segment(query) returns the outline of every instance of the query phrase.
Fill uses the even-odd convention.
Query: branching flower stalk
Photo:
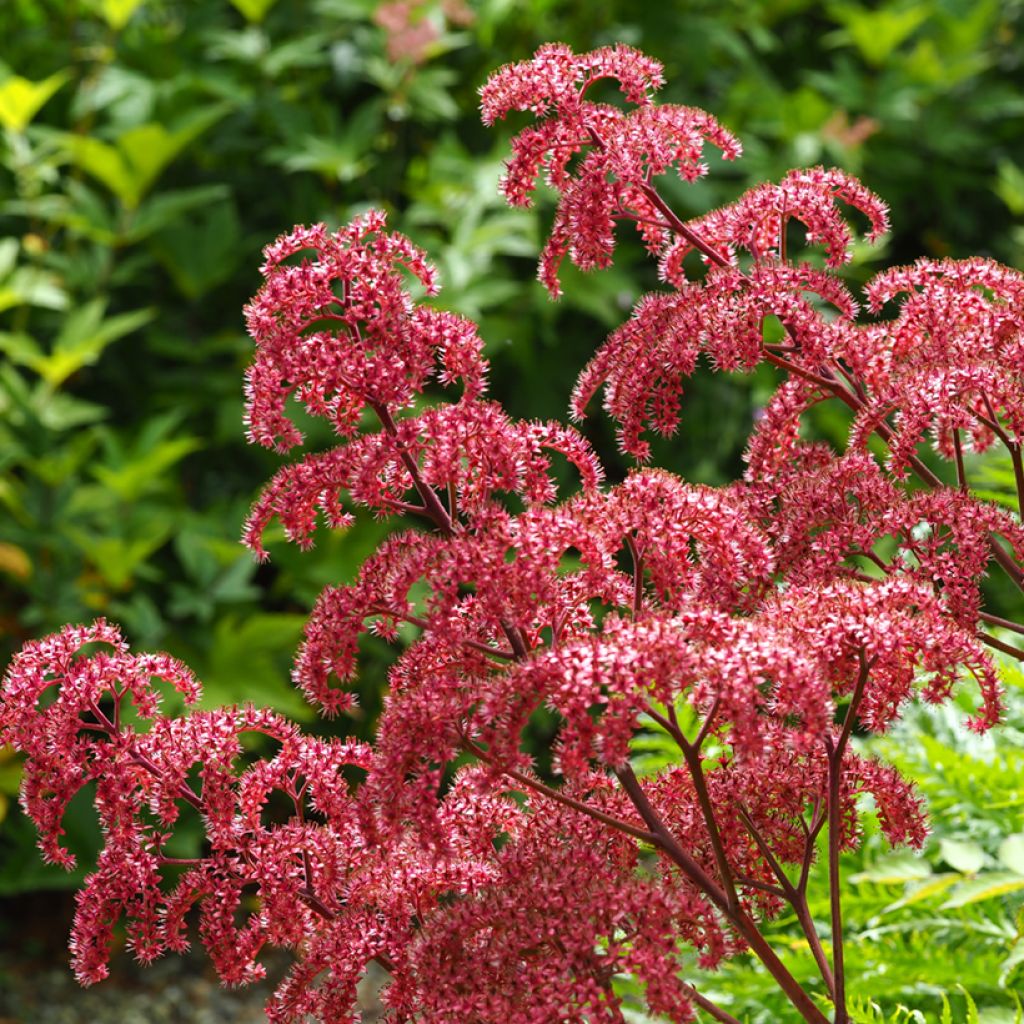
[[[922,846],[928,822],[914,787],[891,767],[856,752],[853,734],[885,732],[914,698],[943,703],[964,680],[980,695],[969,725],[983,731],[1000,720],[1000,686],[988,647],[1022,656],[988,627],[1024,634],[1024,627],[984,609],[980,581],[995,570],[1024,590],[1024,532],[1017,516],[971,494],[968,453],[1005,447],[1024,501],[1024,276],[986,259],[925,261],[884,271],[867,285],[868,320],[838,275],[854,238],[845,207],[866,216],[870,241],[888,229],[886,206],[857,180],[837,169],[795,170],[698,219],[683,218],[658,187],[670,170],[689,182],[705,174],[704,146],[737,159],[740,143],[707,112],[656,102],[661,65],[624,45],[580,55],[553,44],[493,75],[481,92],[487,124],[521,111],[536,118],[515,136],[502,190],[512,205],[528,205],[541,175],[560,197],[538,277],[555,297],[565,258],[587,271],[611,264],[620,223],[633,226],[657,262],[665,289],[645,296],[582,371],[570,407],[577,419],[600,390],[625,453],[649,461],[648,431],[672,435],[682,412],[683,385],[701,358],[726,371],[772,364],[783,377],[749,438],[744,479],[716,490],[641,464],[613,487],[583,434],[562,422],[518,422],[487,397],[484,346],[472,322],[413,298],[410,277],[430,297],[438,286],[427,256],[372,211],[338,231],[300,226],[265,249],[264,284],[245,312],[256,351],[245,381],[249,440],[287,452],[304,441],[290,413],[294,402],[332,425],[338,444],[285,465],[255,502],[242,539],[262,559],[264,530],[277,519],[290,540],[308,548],[318,527],[352,528],[357,508],[404,521],[363,564],[354,582],[326,588],[315,605],[295,662],[294,681],[326,717],[349,712],[364,630],[398,643],[400,625],[419,631],[397,658],[374,744],[308,737],[278,715],[254,707],[195,710],[201,688],[186,666],[166,655],[132,654],[116,627],[100,620],[27,644],[7,669],[0,706],[0,740],[26,753],[22,798],[47,860],[71,867],[60,823],[71,798],[91,786],[106,844],[79,897],[71,944],[75,972],[85,985],[104,978],[116,927],[142,962],[188,946],[192,918],[222,980],[233,985],[261,978],[266,946],[291,948],[296,961],[266,1007],[273,1024],[357,1021],[355,988],[373,960],[390,974],[383,996],[392,1021],[463,1024],[624,1021],[616,976],[634,976],[652,1013],[682,1024],[698,1015],[738,1024],[686,975],[750,953],[805,1022],[847,1024],[840,859],[861,840],[860,795],[872,794],[882,832],[893,845]],[[773,948],[764,924],[792,910],[821,981],[802,985]],[[808,410],[836,399],[853,415],[844,450],[800,438]],[[679,746],[677,763],[640,776],[629,761],[634,735],[659,727]],[[522,737],[542,708],[558,717],[550,771],[540,773]],[[180,816],[199,812],[206,836],[198,857],[168,853]],[[830,921],[813,920],[808,893],[819,858],[827,869]],[[593,85],[617,81],[624,105],[594,102]],[[168,685],[192,708],[179,716],[160,710]],[[243,753],[253,731],[274,741],[271,756]],[[573,466],[579,484],[559,485],[554,460]],[[783,343],[765,342],[765,318],[783,323]],[[807,253],[793,253],[792,224],[803,224]]]

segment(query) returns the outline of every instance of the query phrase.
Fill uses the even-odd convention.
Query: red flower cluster
[[[562,196],[540,274],[552,293],[565,255],[586,269],[609,263],[617,219],[636,222],[672,290],[645,297],[582,373],[571,406],[577,417],[600,387],[628,452],[647,457],[643,429],[675,430],[683,384],[703,352],[717,368],[748,369],[767,360],[787,373],[751,438],[746,479],[722,489],[693,486],[659,469],[641,469],[607,488],[597,456],[571,426],[517,422],[484,395],[487,367],[474,324],[415,301],[409,278],[433,294],[436,278],[422,253],[372,212],[341,231],[301,227],[266,249],[265,284],[245,312],[257,353],[246,378],[250,439],[285,451],[303,440],[287,409],[291,398],[331,424],[339,444],[282,468],[254,505],[243,539],[262,558],[264,529],[276,517],[290,539],[308,547],[319,522],[347,528],[357,507],[412,521],[383,542],[349,585],[327,588],[312,611],[294,680],[328,716],[348,709],[364,630],[398,641],[400,624],[419,631],[396,659],[375,745],[309,738],[274,715],[249,708],[162,714],[162,683],[196,703],[199,685],[173,658],[130,654],[116,629],[98,621],[25,646],[7,671],[0,708],[0,739],[27,753],[23,805],[38,825],[45,857],[69,865],[60,841],[62,812],[78,790],[92,785],[107,845],[80,898],[72,945],[82,981],[102,978],[113,930],[123,916],[131,947],[142,961],[186,946],[190,908],[199,905],[199,935],[226,983],[258,978],[265,945],[294,948],[297,962],[267,1008],[272,1022],[354,1020],[355,986],[373,959],[392,976],[384,997],[396,1021],[621,1022],[616,974],[635,975],[653,1012],[682,1023],[702,1010],[721,1022],[734,1019],[685,980],[693,952],[705,968],[746,950],[760,959],[802,1020],[822,1024],[827,1017],[766,941],[759,922],[789,906],[801,927],[839,1024],[846,1017],[838,879],[840,854],[860,841],[859,794],[870,793],[889,841],[921,846],[927,823],[914,789],[893,770],[850,749],[854,729],[884,732],[913,698],[944,702],[963,678],[981,694],[971,726],[985,730],[1000,719],[999,683],[986,644],[1022,654],[984,631],[988,616],[979,587],[993,560],[1024,590],[1024,532],[1017,517],[970,495],[962,451],[1002,441],[1014,461],[1024,500],[1024,277],[986,261],[927,263],[879,274],[867,291],[872,312],[905,295],[894,320],[866,322],[834,269],[847,258],[852,233],[837,203],[861,210],[876,237],[888,224],[883,204],[840,170],[795,171],[698,220],[680,220],[657,191],[655,178],[673,168],[686,181],[701,175],[704,142],[738,157],[739,144],[705,112],[653,103],[662,75],[658,63],[621,45],[584,55],[547,45],[531,61],[499,70],[482,91],[485,121],[528,110],[541,120],[517,135],[503,189],[512,203],[527,203],[539,172]],[[823,399],[839,399],[854,413],[846,451],[800,440],[803,414]],[[660,729],[678,746],[678,763],[639,779],[630,764],[633,737]],[[811,866],[825,857],[834,899],[830,957],[807,908]],[[558,722],[549,769],[523,753],[522,735],[539,712]],[[196,858],[172,856],[175,823],[198,811],[207,841]],[[825,250],[825,268],[791,259],[786,240],[792,218]],[[918,456],[925,431],[955,468],[948,486]],[[630,109],[593,102],[587,92],[602,78],[617,80]],[[255,731],[273,739],[277,753],[260,760],[240,738]],[[569,460],[579,482],[560,494],[553,459]],[[787,331],[784,344],[765,343],[764,320],[774,315]],[[687,277],[683,264],[691,251],[705,258],[704,273]],[[873,435],[890,447],[882,463],[867,448]],[[435,386],[459,382],[462,392],[443,401]]]

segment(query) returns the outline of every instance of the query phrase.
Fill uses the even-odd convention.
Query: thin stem
[[[792,906],[829,994],[834,997],[835,989],[835,981],[832,970],[811,917],[806,897],[805,885],[794,886],[773,851],[756,826],[745,808],[740,808],[739,814],[748,832],[754,840],[761,855],[765,858],[780,884],[778,891]],[[808,831],[807,840],[812,851],[813,842]],[[805,848],[805,864],[807,860],[807,853]]]
[[[848,1014],[845,998],[844,955],[841,897],[840,866],[841,826],[840,800],[841,758],[836,756],[830,740],[828,746],[828,862],[829,886],[832,930],[835,1014],[835,1024],[848,1024]]]
[[[668,830],[642,790],[631,767],[627,765],[615,771],[620,783],[654,836],[655,842],[712,901],[730,918],[735,914],[726,894],[705,870],[681,847]]]
[[[299,893],[299,897],[315,912],[320,916],[327,920],[331,920],[335,919],[337,915],[318,897],[308,888]]]
[[[386,433],[393,439],[401,459],[412,479],[413,485],[423,503],[427,514],[434,522],[443,534],[450,535],[454,532],[454,521],[441,502],[433,488],[426,484],[421,475],[418,464],[403,442],[399,439],[397,427],[389,409],[383,403],[369,402],[370,406],[378,417]]]
[[[521,632],[512,624],[503,620],[501,624],[504,632],[510,644],[515,660],[523,660],[528,656],[529,652]]]
[[[979,618],[989,624],[1003,628],[1016,633],[1024,635],[1024,625],[1019,624],[1007,619],[985,612],[979,612]]]
[[[987,394],[983,392],[982,399],[990,418],[988,424],[999,439],[1009,448],[1014,444],[1000,424],[998,415],[993,407]]]
[[[746,876],[736,875],[735,879],[738,885],[747,888],[751,888],[777,897],[781,899],[788,899],[787,894],[781,886],[776,885],[757,880]]]
[[[720,695],[716,695],[713,700],[710,708],[707,712],[699,731],[693,743],[694,747],[699,750],[702,746],[713,725],[720,703]]]
[[[683,983],[684,988],[693,1002],[721,1024],[742,1024],[739,1020],[701,994],[691,984]]]
[[[1006,643],[984,633],[977,633],[977,638],[987,645],[1019,660],[1024,661],[1024,649]]]
[[[687,742],[685,736],[680,729],[677,722],[674,722],[654,709],[648,706],[646,710],[646,714],[667,732],[668,732],[680,747]]]
[[[857,399],[839,382],[833,378],[812,372],[778,355],[776,351],[765,351],[765,360],[774,365],[829,391],[852,408],[856,408]]]
[[[990,539],[990,546],[995,560],[1004,570],[1013,582],[1017,585],[1019,589],[1024,590],[1024,573],[1012,558],[1001,545],[997,537],[993,535]]]
[[[638,549],[635,539],[632,535],[627,535],[625,539],[627,547],[631,554],[633,565],[634,592],[633,597],[632,614],[634,619],[638,618],[642,607],[644,580],[644,562],[642,553]]]
[[[729,260],[708,244],[682,221],[668,205],[652,184],[646,182],[639,185],[646,197],[665,218],[670,228],[685,239],[692,246],[708,258],[711,262],[720,267],[726,267],[730,265]]]
[[[845,994],[844,951],[841,896],[840,860],[842,836],[842,818],[841,795],[842,763],[866,687],[871,665],[866,659],[862,648],[859,655],[860,670],[838,739],[833,743],[831,737],[825,741],[828,758],[828,868],[832,931],[835,1016],[835,1024],[847,1024],[849,1020]]]
[[[1022,458],[1021,445],[1015,442],[1008,445],[1014,470],[1016,488],[1018,501],[1018,512],[1019,516],[1024,517],[1024,461]]]
[[[369,605],[372,614],[382,614],[424,629],[428,629],[432,626],[429,620],[410,614],[400,612],[378,602]],[[491,646],[485,643],[464,638],[461,642],[465,645],[488,655],[504,660],[514,660],[517,656],[515,652]]]
[[[797,888],[801,893],[806,894],[817,840],[826,821],[826,815],[820,795],[815,798],[815,803],[810,826],[804,825],[806,832],[805,848],[800,877]]]
[[[962,492],[967,493],[968,489],[959,427],[952,430],[958,486]]]
[[[631,768],[627,765],[615,771],[621,785],[656,838],[656,844],[680,867],[683,872],[714,904],[745,940],[798,1012],[810,1024],[828,1024],[827,1020],[779,958],[743,908],[732,906],[725,892],[680,845],[671,834],[648,800]]]
[[[523,786],[556,802],[580,812],[615,829],[651,845],[657,845],[657,840],[655,836],[584,802],[576,799],[517,770],[509,768],[499,768],[503,773]],[[494,765],[494,761],[485,750],[465,736],[463,740],[464,748],[483,762]]]
[[[722,884],[731,906],[738,909],[740,904],[731,869],[725,849],[704,774],[701,755],[695,748],[684,739],[681,745],[684,759],[688,767],[709,836],[716,863]]]

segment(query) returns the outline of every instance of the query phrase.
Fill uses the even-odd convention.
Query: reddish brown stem
[[[684,983],[684,986],[693,1002],[721,1024],[742,1024],[739,1020],[713,1002],[702,995],[691,985]]]
[[[633,562],[633,571],[634,587],[632,611],[634,619],[638,618],[642,607],[644,580],[644,565],[643,556],[640,552],[633,536],[627,534],[625,541]]]
[[[838,739],[834,743],[830,737],[826,742],[828,761],[828,790],[827,794],[828,822],[828,865],[832,932],[835,1016],[835,1024],[848,1024],[849,1018],[845,995],[844,948],[842,918],[840,866],[842,835],[842,810],[841,795],[842,763],[866,687],[871,665],[866,659],[862,650],[860,654],[860,669]]]
[[[1024,625],[1019,624],[1007,619],[985,612],[979,612],[979,618],[986,623],[1020,634],[1024,635]]]
[[[731,869],[721,836],[703,769],[703,764],[700,752],[683,738],[680,746],[692,780],[708,833],[722,885],[731,906],[739,910],[740,904]]]
[[[959,428],[954,428],[952,432],[958,485],[959,489],[966,494],[968,490],[960,433]]]
[[[977,633],[977,638],[987,645],[1019,660],[1024,660],[1024,649],[1008,644],[984,633]]]
[[[683,872],[712,902],[745,940],[798,1012],[810,1024],[828,1024],[827,1020],[782,962],[742,906],[733,906],[725,892],[677,842],[650,803],[631,768],[627,765],[616,772],[620,783],[656,839],[656,843]]]
[[[608,826],[652,845],[657,845],[656,836],[632,825],[543,783],[539,780],[511,768],[499,768],[503,773],[521,785],[555,802],[580,812]],[[465,749],[483,762],[493,764],[493,760],[486,751],[467,737],[464,737],[462,742]]]
[[[1007,446],[1010,452],[1014,472],[1018,503],[1018,515],[1024,518],[1024,461],[1022,458],[1021,446],[1018,442],[1013,442]]]
[[[431,624],[429,620],[409,614],[399,612],[379,603],[375,603],[370,606],[370,611],[374,614],[382,614],[424,629],[429,629]],[[484,643],[467,639],[460,641],[466,646],[483,653],[504,660],[512,660],[517,656],[514,652],[490,646]]]
[[[740,816],[763,857],[769,865],[779,882],[779,892],[792,906],[821,975],[831,996],[835,996],[835,981],[832,970],[811,917],[806,896],[806,884],[803,871],[801,875],[801,885],[794,886],[779,861],[745,809],[740,809]],[[814,840],[808,832],[807,839],[809,849],[813,852]],[[805,848],[804,864],[808,863],[808,855]]]
[[[397,427],[389,409],[381,403],[368,402],[380,421],[386,433],[393,439],[402,461],[410,475],[413,485],[423,504],[427,514],[443,534],[448,535],[454,533],[454,521],[432,488],[423,481],[418,464],[403,442],[399,439]]]

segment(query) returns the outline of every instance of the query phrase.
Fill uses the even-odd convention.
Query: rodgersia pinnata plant
[[[1000,689],[989,647],[1023,655],[987,629],[1024,630],[984,611],[980,582],[994,572],[1024,588],[1024,533],[1018,516],[970,494],[963,453],[1006,446],[1024,499],[1024,275],[985,259],[925,261],[881,272],[866,288],[867,316],[836,272],[849,257],[855,220],[873,240],[888,228],[885,203],[839,169],[795,170],[698,219],[685,220],[658,191],[661,176],[702,177],[705,145],[737,159],[741,144],[707,112],[655,102],[661,65],[624,45],[580,55],[550,44],[526,62],[498,70],[481,90],[484,122],[527,111],[500,187],[511,204],[527,205],[540,176],[560,197],[538,276],[554,296],[565,258],[586,270],[609,265],[621,225],[632,224],[657,262],[664,288],[643,298],[582,371],[570,409],[580,419],[599,391],[637,468],[613,487],[584,436],[563,422],[518,422],[487,396],[487,365],[474,323],[412,298],[411,278],[432,295],[438,286],[428,258],[373,211],[340,230],[300,226],[265,249],[264,284],[244,312],[257,350],[246,380],[248,437],[285,453],[302,444],[294,406],[330,422],[338,444],[285,465],[255,502],[243,540],[261,558],[264,528],[277,519],[293,542],[310,547],[317,527],[350,528],[355,507],[402,520],[348,585],[329,587],[316,602],[295,662],[294,683],[329,717],[350,710],[361,633],[417,637],[397,656],[375,743],[309,737],[273,713],[250,707],[163,715],[160,697],[169,683],[194,705],[201,689],[187,668],[167,655],[132,654],[117,628],[100,620],[27,644],[8,668],[0,708],[0,739],[26,753],[22,804],[38,825],[44,857],[66,866],[61,814],[80,788],[91,785],[106,844],[79,897],[71,944],[75,971],[86,985],[104,977],[115,928],[142,962],[187,946],[191,916],[222,980],[233,985],[261,977],[264,946],[290,947],[296,961],[266,1007],[270,1022],[356,1020],[355,987],[373,960],[391,976],[382,995],[392,1021],[523,1024],[623,1020],[615,976],[634,975],[652,1012],[673,1021],[736,1019],[692,984],[685,963],[709,969],[742,952],[757,958],[792,1005],[793,1020],[847,1022],[839,857],[858,844],[866,793],[890,843],[921,846],[928,828],[921,800],[893,768],[854,751],[853,732],[884,732],[912,699],[945,702],[964,680],[977,694],[971,727],[985,731],[1000,720]],[[681,415],[683,383],[701,358],[727,371],[771,363],[783,379],[751,435],[744,479],[716,490],[649,466],[648,431],[671,435]],[[821,980],[800,985],[764,935],[765,920],[793,913]],[[845,404],[853,424],[843,450],[800,439],[804,414],[825,400]],[[630,737],[653,721],[679,746],[672,766],[639,778],[630,765]],[[559,731],[543,774],[523,750],[523,732],[540,708],[556,715]],[[207,834],[201,856],[182,860],[166,853],[177,822],[191,804]],[[814,921],[807,895],[816,862],[826,862],[832,917]],[[242,760],[242,736],[270,736],[273,756]],[[621,106],[592,101],[590,86],[609,78],[621,87]],[[948,464],[947,483],[920,455],[927,440]],[[569,461],[575,483],[559,491],[554,462]],[[767,316],[783,324],[782,342],[765,342]]]

